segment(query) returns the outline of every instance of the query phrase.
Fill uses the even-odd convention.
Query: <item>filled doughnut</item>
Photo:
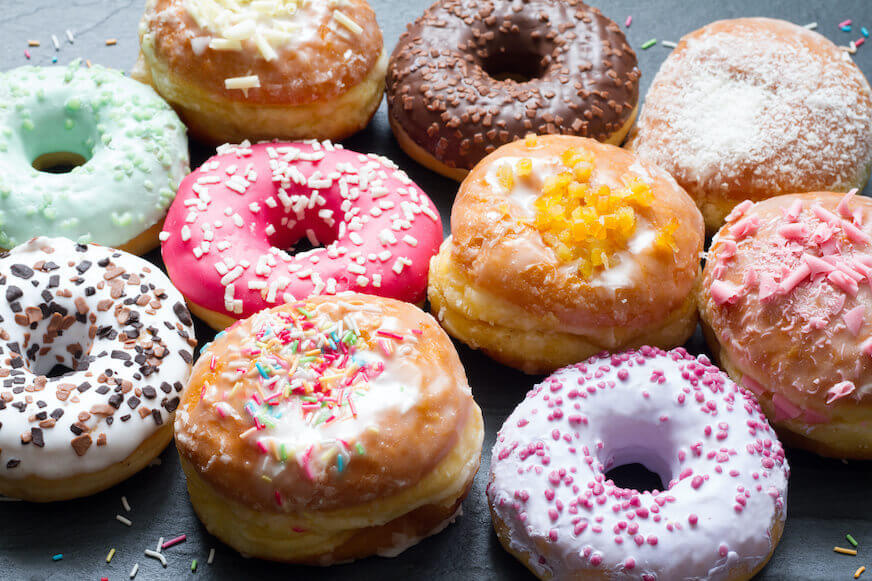
[[[465,2],[461,0],[438,0],[402,34],[389,63],[386,88],[389,122],[400,145],[418,163],[460,182],[479,161],[500,146],[531,133],[580,135],[620,146],[636,117],[639,75],[636,57],[619,26],[596,10],[576,0],[532,0],[522,3],[500,0]]]
[[[756,204],[746,202],[736,207],[712,242],[705,268],[700,300],[701,318],[712,351],[734,380],[756,393],[764,410],[785,441],[823,455],[841,458],[872,459],[869,419],[872,408],[872,234],[872,199],[837,193],[819,192],[774,197]]]
[[[67,237],[82,243],[93,242],[141,255],[157,246],[161,222],[182,178],[188,173],[187,131],[171,108],[151,89],[129,79],[120,72],[97,66],[86,67],[78,60],[65,67],[23,67],[0,73],[0,248],[9,249],[39,235]]]
[[[541,579],[748,580],[764,567],[780,540],[786,516],[788,468],[782,447],[752,394],[733,383],[704,357],[694,358],[681,348],[667,352],[647,347],[614,355],[604,354],[560,370],[535,387],[504,422],[493,449],[487,494],[497,536],[504,547]],[[606,474],[611,468],[637,462],[659,475],[664,489],[638,490],[619,486]]]
[[[90,495],[115,485],[149,464],[172,439],[172,418],[191,370],[195,338],[191,319],[182,297],[158,268],[126,252],[98,246],[77,244],[67,239],[38,237],[0,256],[0,287],[5,298],[0,305],[0,494],[32,501],[56,501]]]
[[[176,416],[175,433],[193,507],[209,531],[245,555],[281,561],[325,565],[375,554],[392,556],[445,527],[456,515],[478,469],[483,435],[482,415],[472,396],[454,346],[435,321],[412,304],[374,296],[346,293],[336,296],[321,296],[264,310],[228,329],[212,342],[199,359]]]
[[[428,294],[434,312],[449,334],[501,362],[529,373],[550,371],[604,350],[612,351],[643,344],[671,347],[684,343],[696,326],[696,290],[700,275],[699,257],[703,247],[703,221],[692,200],[667,173],[621,149],[584,138],[565,136],[529,137],[502,147],[479,163],[461,185],[451,214],[452,233],[431,263]]]
[[[763,18],[746,18],[714,22],[684,37],[662,65],[649,90],[637,124],[628,145],[635,153],[667,170],[696,201],[702,211],[709,234],[715,232],[735,205],[747,199],[758,201],[779,194],[825,190],[846,192],[864,186],[872,169],[872,91],[866,78],[850,57],[822,35],[785,21]]]
[[[148,0],[139,30],[141,52],[132,76],[155,87],[178,111],[196,137],[214,143],[239,142],[245,139],[341,139],[365,127],[381,102],[388,58],[374,12],[364,0],[267,0],[232,2],[220,0]]]
[[[226,145],[182,182],[176,203],[170,208],[161,238],[163,257],[170,277],[186,297],[193,312],[219,330],[264,308],[318,294],[330,294],[350,290],[418,303],[425,299],[429,259],[435,254],[442,239],[442,226],[438,211],[423,191],[389,160],[372,154],[363,155],[326,142],[311,142]],[[297,244],[313,248],[294,253],[292,246]]]

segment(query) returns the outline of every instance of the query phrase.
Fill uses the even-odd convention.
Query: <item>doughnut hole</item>
[[[73,321],[64,329],[65,324],[57,325],[50,316],[30,325],[32,336],[44,337],[57,334],[50,344],[43,345],[43,350],[26,349],[22,347],[21,352],[27,370],[37,376],[44,376],[50,378],[59,378],[71,372],[85,370],[92,359],[91,354],[95,341],[89,337],[90,324],[78,320]],[[57,305],[63,310],[64,306]]]
[[[480,55],[480,65],[485,74],[497,81],[511,80],[520,83],[532,81],[540,78],[545,75],[549,65],[551,48],[549,43],[538,42],[530,38],[523,38],[515,34],[497,32],[491,41],[487,43]]]
[[[99,127],[90,106],[85,105],[78,99],[74,97],[67,100],[64,108],[35,107],[22,109],[22,121],[18,134],[27,163],[40,172],[56,174],[75,172],[78,168],[86,165],[94,155],[95,146],[101,139]]]
[[[662,426],[654,425],[631,418],[622,418],[614,422],[612,426],[604,431],[603,446],[597,456],[603,467],[605,478],[612,480],[617,487],[640,492],[653,492],[667,490],[674,477],[674,468],[670,459],[675,457],[674,451],[670,453],[671,447],[669,435]]]

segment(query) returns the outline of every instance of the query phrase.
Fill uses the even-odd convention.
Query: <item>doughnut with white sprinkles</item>
[[[783,531],[789,470],[781,445],[751,393],[738,386],[704,357],[695,358],[680,348],[668,352],[644,346],[637,351],[598,356],[560,370],[534,388],[503,424],[494,447],[487,493],[497,534],[504,547],[543,579],[578,579],[588,575],[598,579],[749,579],[768,561]],[[612,467],[638,462],[659,474],[666,490],[641,491],[619,487],[604,474]]]
[[[105,247],[77,244],[67,239],[39,237],[0,256],[0,324],[0,494],[37,501],[61,500],[94,493],[121,481],[149,463],[170,441],[172,420],[181,391],[190,374],[195,340],[192,320],[181,295],[158,268],[131,254]],[[59,365],[69,370],[59,376],[51,372]]]

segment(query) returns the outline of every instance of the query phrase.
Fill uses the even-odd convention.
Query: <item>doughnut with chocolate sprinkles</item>
[[[636,56],[618,25],[595,9],[575,0],[527,0],[523,3],[500,0],[438,0],[402,34],[389,63],[386,90],[390,124],[401,147],[421,164],[459,182],[477,162],[500,146],[530,133],[580,135],[619,146],[636,117],[639,75]]]
[[[191,369],[195,341],[193,323],[182,296],[159,269],[132,254],[105,247],[77,244],[65,238],[38,237],[0,256],[0,327],[0,494],[32,501],[56,501],[91,495],[118,483],[144,467],[163,450],[172,437],[172,419]]]

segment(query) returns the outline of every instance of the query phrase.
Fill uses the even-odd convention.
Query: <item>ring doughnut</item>
[[[151,85],[178,110],[194,136],[216,144],[246,140],[285,139],[342,139],[365,127],[381,103],[388,57],[374,12],[364,0],[259,0],[255,2],[227,2],[223,0],[148,0],[139,28],[141,55],[132,74],[136,78]]]
[[[700,206],[709,234],[717,230],[734,206],[746,199],[757,201],[779,194],[825,190],[846,192],[855,187],[862,189],[872,170],[872,91],[862,72],[845,53],[824,36],[788,22],[763,17],[717,21],[685,36],[662,65],[649,90],[637,126],[632,133],[627,147],[671,173]]]
[[[23,67],[0,73],[0,248],[9,249],[38,235],[61,236],[84,243],[95,242],[141,255],[157,246],[161,222],[182,178],[188,173],[188,149],[185,129],[172,109],[150,89],[113,70],[97,66],[87,68],[78,60],[65,67]],[[66,173],[49,173],[58,166],[73,167]]]
[[[872,292],[872,200],[850,194],[821,192],[778,196],[753,205],[748,201],[736,207],[712,242],[703,276],[700,304],[703,328],[713,353],[735,381],[755,392],[768,417],[787,443],[835,458],[872,459],[869,419],[872,406]]]
[[[700,275],[699,257],[703,247],[703,222],[693,202],[668,174],[651,164],[640,161],[625,150],[589,139],[569,136],[532,136],[502,147],[479,163],[461,185],[451,213],[452,233],[431,263],[428,293],[432,309],[449,334],[501,362],[529,373],[547,372],[604,350],[613,351],[648,343],[670,348],[683,343],[696,328],[696,290]]]
[[[77,244],[67,239],[39,237],[16,247],[0,258],[0,285],[6,298],[0,304],[3,327],[0,331],[0,494],[31,501],[58,501],[89,495],[110,487],[139,471],[158,455],[172,439],[172,419],[185,381],[189,378],[195,342],[192,321],[181,296],[158,268],[135,256],[111,248]],[[69,371],[58,376],[51,373],[58,364]]]
[[[325,565],[375,554],[392,556],[445,526],[456,517],[479,466],[484,426],[453,344],[432,318],[408,303],[369,295],[346,293],[334,297],[321,296],[264,310],[228,329],[209,345],[197,363],[176,416],[175,436],[194,509],[210,532],[244,554],[274,560]]]
[[[442,224],[437,210],[430,199],[391,161],[373,154],[363,155],[326,142],[310,142],[227,145],[183,181],[176,202],[170,208],[161,238],[163,258],[171,278],[188,300],[191,310],[217,330],[264,308],[318,294],[333,294],[347,290],[381,295],[416,303],[424,302],[426,291],[428,264],[442,240]],[[303,239],[316,248],[289,255],[291,247]]]
[[[572,134],[620,145],[636,117],[640,73],[635,55],[619,26],[596,10],[576,0],[530,0],[521,4],[505,0],[487,0],[471,3],[460,0],[438,0],[402,34],[389,62],[386,89],[390,124],[401,147],[418,162],[443,175],[459,181],[484,157],[500,146],[529,134]]]
[[[497,535],[504,547],[541,579],[747,580],[767,563],[780,539],[786,516],[788,468],[781,445],[753,396],[702,357],[696,359],[680,348],[669,352],[645,347],[615,355],[604,354],[562,369],[535,387],[504,422],[493,449],[487,494]],[[606,475],[611,468],[637,462],[659,475],[666,489],[643,491],[621,487]]]

